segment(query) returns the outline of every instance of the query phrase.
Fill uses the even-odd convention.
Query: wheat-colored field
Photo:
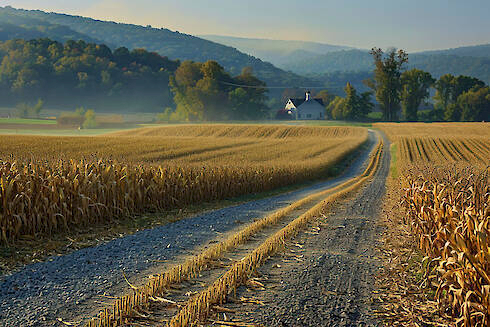
[[[401,163],[414,163],[418,162],[431,163],[462,162],[467,162],[473,164],[488,164],[490,161],[490,123],[434,123],[430,124],[420,123],[408,123],[404,124],[384,123],[380,123],[375,125],[385,132],[391,141],[397,145],[397,157]]]
[[[23,235],[53,234],[61,230],[109,221],[117,222],[117,218],[150,211],[159,211],[265,191],[301,182],[330,176],[336,173],[335,166],[367,140],[367,129],[351,127],[316,127],[229,125],[186,126],[153,128],[122,132],[108,136],[86,137],[0,136],[0,203],[2,203],[0,221],[3,242],[10,242]]]
[[[139,288],[133,288],[131,293],[119,297],[109,306],[105,305],[97,317],[90,320],[85,327],[107,327],[124,326],[130,324],[135,311],[141,310],[151,312],[151,304],[155,299],[165,295],[168,289],[186,280],[196,278],[201,275],[202,270],[210,269],[210,263],[222,257],[239,245],[247,242],[256,234],[271,225],[275,225],[289,214],[308,202],[313,206],[301,215],[279,230],[273,233],[262,243],[240,260],[231,265],[228,270],[206,288],[194,296],[181,306],[175,316],[165,325],[179,327],[193,325],[209,317],[210,312],[215,305],[223,305],[230,293],[236,292],[238,287],[246,283],[252,275],[256,274],[257,270],[270,256],[283,249],[286,240],[295,235],[316,217],[323,215],[327,208],[331,208],[340,200],[359,189],[367,181],[373,177],[377,170],[383,153],[383,143],[379,142],[370,159],[363,173],[349,179],[335,187],[312,194],[248,225],[243,229],[231,235],[226,239],[207,248],[198,255],[188,257],[184,263],[172,267],[167,271],[151,276],[145,284]],[[230,322],[235,326],[242,324]]]
[[[400,183],[404,190],[401,200],[405,213],[404,221],[409,225],[420,250],[425,257],[426,271],[424,278],[427,285],[435,290],[434,300],[439,304],[442,312],[449,313],[458,326],[488,326],[490,313],[490,172],[490,123],[467,123],[413,124],[377,124],[395,144]]]

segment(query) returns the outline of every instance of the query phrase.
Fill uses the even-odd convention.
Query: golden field
[[[425,271],[423,284],[435,291],[434,299],[438,304],[443,316],[461,326],[488,326],[490,313],[490,172],[490,125],[482,122],[445,124],[377,124],[395,144],[398,169],[400,173],[400,184],[403,189],[400,201],[404,210],[403,222],[409,225],[413,236],[424,258]]]
[[[490,161],[490,124],[486,123],[434,123],[430,124],[422,123],[405,123],[401,124],[387,123],[381,123],[374,125],[386,133],[388,137],[397,147],[397,157],[401,163],[409,163],[422,162],[429,163],[462,162],[488,164]]]
[[[0,136],[0,191],[1,214],[0,218],[1,238],[3,242],[10,242],[23,235],[47,235],[75,227],[80,227],[110,221],[118,222],[116,218],[151,211],[159,211],[265,191],[284,186],[315,179],[328,177],[335,173],[335,166],[367,140],[367,129],[351,127],[307,127],[231,125],[187,126],[151,128],[127,131],[105,136],[81,137]]]
[[[276,211],[268,216],[258,219],[241,230],[231,235],[226,239],[207,248],[198,255],[188,257],[184,263],[172,267],[167,271],[151,276],[147,282],[141,288],[133,288],[130,293],[117,298],[111,306],[106,305],[96,318],[90,320],[85,327],[110,327],[130,325],[134,316],[134,312],[141,310],[151,312],[150,304],[165,295],[171,287],[190,279],[198,277],[202,271],[209,268],[210,263],[230,252],[239,245],[245,243],[256,234],[266,228],[276,224],[292,212],[307,203],[316,203],[304,213],[279,230],[272,234],[261,244],[242,259],[236,262],[223,274],[215,281],[195,296],[191,297],[179,310],[177,314],[165,325],[179,327],[193,325],[209,316],[211,308],[215,305],[224,303],[231,292],[236,293],[238,287],[244,284],[271,255],[283,249],[286,240],[294,236],[312,220],[316,217],[321,216],[339,200],[346,197],[357,190],[376,173],[383,153],[383,142],[379,142],[377,147],[372,153],[368,164],[363,173],[348,180],[330,189],[319,191]]]

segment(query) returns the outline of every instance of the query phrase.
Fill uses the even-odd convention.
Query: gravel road
[[[361,172],[370,152],[375,144],[376,134],[370,130],[369,137],[369,145],[344,173],[340,177],[316,184],[299,190],[214,211],[152,229],[141,231],[129,236],[123,237],[95,247],[86,248],[67,255],[50,258],[45,262],[28,265],[14,274],[0,277],[0,326],[57,326],[55,320],[64,313],[72,311],[78,313],[91,301],[103,294],[105,289],[109,289],[124,282],[122,271],[128,276],[135,276],[158,265],[158,261],[169,260],[188,254],[188,250],[207,244],[219,235],[237,227],[239,223],[246,223],[317,191],[332,187]]]
[[[319,235],[304,232],[293,240],[292,244],[302,244],[301,250],[293,245],[281,256],[272,258],[259,270],[267,288],[263,291],[242,294],[267,303],[260,306],[254,305],[231,307],[239,312],[234,318],[240,321],[252,322],[264,326],[286,326],[290,327],[303,326],[375,326],[379,325],[371,311],[371,301],[375,274],[379,266],[375,258],[377,240],[382,231],[377,222],[385,189],[385,181],[389,171],[390,156],[389,143],[385,138],[384,154],[380,167],[373,180],[355,196],[355,198],[339,205],[332,216],[319,220],[321,228]],[[299,255],[301,262],[289,259]]]

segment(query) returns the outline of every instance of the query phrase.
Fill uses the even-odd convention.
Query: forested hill
[[[154,51],[171,59],[188,60],[203,62],[214,59],[233,75],[239,74],[244,67],[251,67],[256,76],[270,85],[298,86],[311,83],[310,79],[282,70],[269,63],[243,53],[233,48],[189,35],[164,29],[96,20],[84,17],[53,13],[48,13],[41,11],[15,9],[11,7],[0,7],[0,18],[2,22],[8,22],[10,29],[4,30],[0,34],[3,40],[19,37],[27,39],[41,37],[48,37],[60,41],[65,41],[69,39],[81,39],[103,43],[112,48],[124,46],[130,49],[143,48],[149,51]]]
[[[22,102],[31,103],[41,99],[53,107],[72,109],[79,106],[87,106],[91,108],[119,111],[129,110],[134,111],[161,111],[164,107],[173,105],[173,97],[169,88],[169,80],[181,63],[142,49],[137,49],[130,51],[126,48],[119,48],[112,51],[106,45],[69,40],[65,44],[45,38],[26,41],[19,39],[0,42],[0,106],[12,107]]]
[[[278,65],[289,62],[293,58],[297,58],[306,59],[330,52],[348,49],[351,47],[314,42],[304,41],[278,40],[251,38],[235,37],[216,35],[202,35],[201,37],[208,40],[236,48],[241,51],[272,63]]]
[[[429,54],[421,53],[409,54],[407,68],[417,68],[429,72],[436,78],[448,73],[455,75],[465,75],[478,78],[490,84],[490,57],[476,57],[459,55],[445,54],[450,52],[443,52],[436,54]],[[372,71],[374,66],[372,57],[368,51],[360,50],[346,50],[329,53],[305,60],[296,60],[282,66],[287,68],[294,72],[298,73],[315,75],[320,74],[338,72],[351,72],[355,71],[360,72]]]
[[[435,55],[433,54],[451,55],[462,56],[479,57],[490,58],[490,44],[481,44],[483,45],[467,46],[462,47],[440,50],[435,50],[420,52],[417,54]]]
[[[24,39],[26,40],[42,38],[49,38],[57,41],[78,40],[82,39],[88,42],[97,42],[99,41],[77,32],[65,26],[51,24],[37,20],[27,20],[18,25],[17,19],[13,19],[3,12],[0,12],[0,41],[4,41],[12,39]]]

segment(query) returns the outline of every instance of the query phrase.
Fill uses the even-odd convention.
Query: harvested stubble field
[[[467,162],[471,164],[478,163],[488,163],[490,160],[490,125],[487,123],[449,123],[425,124],[421,123],[393,124],[384,123],[375,125],[382,129],[397,147],[397,158],[399,158],[399,164],[428,163]]]
[[[490,238],[490,195],[490,125],[486,123],[456,123],[452,124],[378,124],[396,145],[398,181],[391,183],[391,192],[396,193],[395,188],[400,188],[398,199],[401,208],[391,212],[391,220],[396,221],[395,216],[400,215],[398,222],[406,226],[420,254],[421,265],[416,278],[398,272],[398,277],[405,276],[394,283],[395,299],[403,301],[400,291],[406,289],[405,298],[418,293],[417,305],[409,304],[402,310],[403,304],[384,303],[385,309],[390,312],[386,316],[390,322],[404,325],[423,324],[430,320],[436,323],[450,323],[460,326],[488,326],[490,313]],[[417,255],[412,253],[408,261],[400,262],[398,256],[403,257],[407,253],[406,249],[391,249],[395,261],[409,267]]]
[[[144,323],[155,322],[151,316],[151,303],[162,302],[168,305],[175,305],[177,303],[160,296],[168,296],[167,290],[186,280],[199,277],[202,270],[212,269],[213,262],[249,240],[262,230],[277,224],[289,214],[306,204],[316,203],[297,218],[293,218],[291,222],[270,235],[252,251],[246,253],[245,257],[234,263],[221,274],[219,278],[180,306],[178,312],[166,325],[171,326],[190,326],[206,320],[217,305],[223,305],[229,295],[237,290],[240,285],[251,282],[250,278],[256,273],[256,269],[275,253],[283,248],[286,240],[292,237],[312,219],[319,216],[336,201],[359,189],[366,181],[373,177],[376,172],[382,156],[383,143],[380,142],[373,153],[369,162],[363,173],[344,182],[332,188],[315,193],[252,223],[223,241],[208,248],[198,255],[190,257],[182,264],[174,266],[167,272],[151,276],[146,284],[139,288],[132,287],[131,293],[116,299],[111,307],[107,307],[101,311],[98,317],[90,321],[87,326],[105,327],[131,325],[132,321],[138,318]],[[249,325],[230,321],[228,325],[235,326]],[[147,313],[144,317],[140,313]]]
[[[352,153],[367,140],[367,129],[352,127],[310,127],[235,125],[192,125],[141,129],[97,137],[0,136],[0,188],[1,217],[0,221],[2,242],[7,243],[26,235],[48,235],[75,227],[80,227],[116,220],[121,217],[151,211],[163,211],[192,204],[212,201],[265,191],[309,180],[331,176],[336,173],[336,165]]]

